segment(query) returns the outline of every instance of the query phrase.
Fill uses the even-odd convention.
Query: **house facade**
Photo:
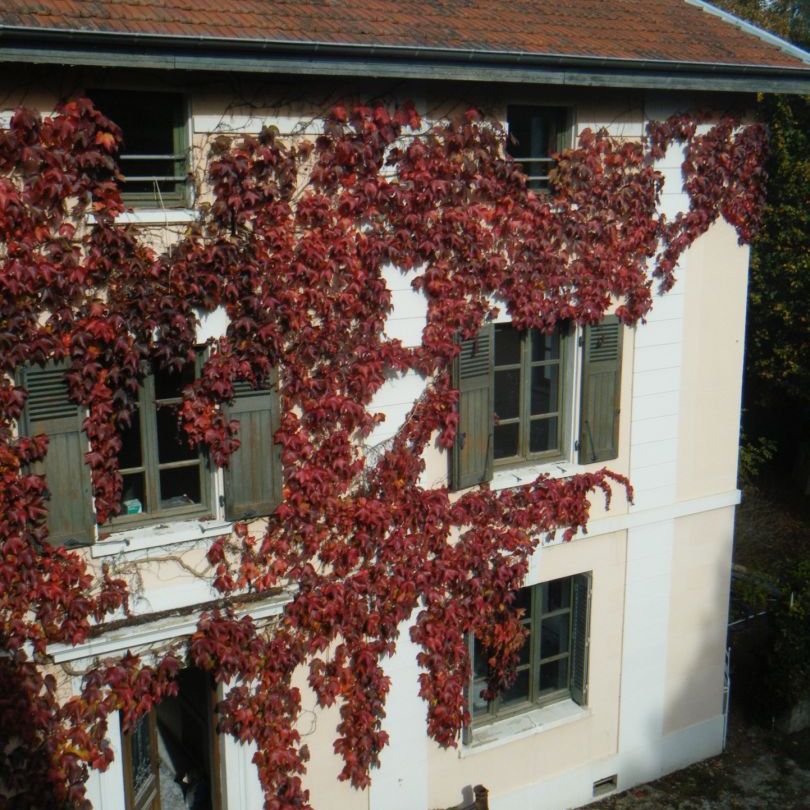
[[[544,542],[536,552],[519,599],[528,633],[514,685],[491,702],[480,699],[487,656],[471,641],[470,726],[456,749],[442,749],[428,738],[415,648],[404,628],[386,671],[391,680],[385,727],[391,738],[368,790],[356,791],[336,779],[341,766],[332,748],[338,711],[319,709],[301,676],[304,709],[300,731],[312,755],[305,781],[314,808],[350,810],[424,810],[470,803],[473,785],[485,785],[494,810],[574,808],[722,751],[727,711],[726,628],[734,517],[748,253],[731,226],[719,219],[680,259],[675,289],[657,298],[645,323],[629,329],[614,319],[545,336],[513,329],[505,310],[477,341],[462,348],[458,377],[465,444],[452,454],[436,448],[425,456],[424,484],[462,489],[487,480],[494,491],[529,483],[544,471],[558,478],[607,466],[631,480],[633,503],[617,492],[609,509],[595,499],[587,532],[570,543]],[[648,123],[685,110],[743,107],[755,92],[808,92],[810,56],[695,0],[640,3],[572,1],[553,11],[505,3],[429,3],[247,4],[226,24],[213,4],[12,2],[0,10],[1,126],[19,104],[48,112],[62,99],[85,94],[123,128],[128,220],[158,249],[175,243],[211,196],[204,180],[212,143],[221,135],[253,134],[273,125],[286,140],[319,135],[322,114],[337,100],[413,100],[424,121],[434,123],[474,105],[503,123],[535,189],[547,185],[552,153],[575,143],[580,132],[605,128],[617,139],[640,140]],[[163,418],[196,370],[147,375],[141,389],[137,422],[122,440],[123,514],[97,527],[82,463],[81,413],[48,412],[54,371],[33,366],[23,372],[31,399],[21,431],[50,434],[51,537],[78,549],[95,570],[106,564],[130,582],[135,623],[123,623],[79,646],[51,645],[54,666],[72,674],[62,688],[77,689],[84,669],[103,657],[157,649],[193,634],[200,611],[218,598],[205,552],[239,520],[259,520],[280,502],[283,471],[270,437],[278,423],[278,403],[269,393],[241,390],[230,410],[248,440],[227,470],[213,470],[175,439],[176,420]],[[263,804],[251,748],[215,731],[216,691],[200,671],[181,672],[180,695],[157,708],[132,734],[122,735],[114,717],[108,733],[116,758],[105,773],[92,772],[87,794],[96,810],[138,810],[184,800],[212,810],[252,810]],[[420,345],[428,301],[411,283],[417,272],[390,267],[385,277],[394,302],[385,333],[411,347]],[[415,372],[393,377],[377,394],[372,408],[385,416],[366,444],[379,448],[394,435],[426,384]],[[682,150],[672,147],[656,166],[666,179],[661,206],[669,217],[689,208],[681,177]],[[242,608],[258,622],[274,622],[294,594],[295,582],[285,590]],[[197,343],[224,335],[229,323],[223,310],[199,317]]]

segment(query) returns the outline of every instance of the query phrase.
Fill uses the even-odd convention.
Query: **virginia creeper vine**
[[[422,125],[412,106],[334,108],[316,142],[285,142],[270,128],[255,137],[215,142],[208,177],[214,200],[179,242],[160,254],[116,217],[123,211],[116,160],[121,131],[86,100],[74,100],[45,117],[21,108],[0,136],[0,767],[0,807],[83,807],[87,767],[104,769],[113,757],[105,739],[109,714],[119,710],[124,730],[175,688],[174,675],[186,663],[202,667],[227,687],[218,712],[221,731],[258,744],[256,760],[268,810],[309,806],[302,780],[307,754],[295,726],[302,702],[291,675],[303,666],[320,705],[341,704],[335,748],[344,760],[341,778],[363,788],[388,738],[382,727],[389,681],[383,670],[403,622],[412,616],[430,735],[442,745],[454,745],[467,716],[462,692],[470,672],[465,635],[473,631],[493,651],[491,691],[508,683],[523,631],[509,607],[540,538],[559,529],[567,540],[587,524],[591,494],[629,483],[606,469],[493,493],[485,485],[451,497],[446,488],[423,485],[423,453],[435,442],[445,450],[455,441],[457,395],[448,372],[460,336],[471,337],[499,303],[518,327],[552,331],[559,322],[594,323],[612,308],[628,326],[642,320],[652,305],[652,284],[671,289],[679,255],[722,214],[746,241],[756,229],[763,190],[764,130],[726,118],[705,125],[687,114],[650,125],[645,143],[613,140],[604,133],[583,132],[577,147],[560,154],[552,196],[536,195],[503,149],[503,132],[474,112],[411,136]],[[127,585],[108,570],[94,577],[81,554],[47,545],[44,481],[27,467],[46,452],[46,440],[15,433],[27,393],[13,382],[22,364],[64,358],[72,397],[88,409],[85,424],[98,523],[115,514],[123,490],[116,458],[146,369],[179,366],[195,357],[198,318],[222,306],[230,318],[226,336],[210,342],[201,377],[185,390],[179,417],[191,444],[204,446],[218,466],[238,447],[238,427],[222,415],[237,380],[260,385],[279,369],[284,499],[272,516],[215,541],[208,556],[223,598],[295,582],[298,588],[277,625],[262,627],[228,607],[202,615],[196,632],[171,651],[141,659],[135,654],[97,663],[71,698],[60,694],[47,657],[48,643],[82,644],[97,625],[127,609]],[[390,445],[372,461],[363,444],[380,419],[369,404],[388,376],[413,369],[430,382]],[[428,300],[422,346],[408,349],[384,334],[392,299],[382,276],[385,265],[417,271],[413,284]],[[654,163],[671,144],[683,145],[688,211],[669,221],[657,211],[663,180]]]

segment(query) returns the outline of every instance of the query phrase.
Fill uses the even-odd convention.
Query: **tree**
[[[767,164],[769,178],[768,195],[763,211],[762,229],[752,247],[745,371],[745,423],[747,436],[754,441],[775,440],[785,456],[790,457],[807,442],[805,426],[810,418],[810,319],[806,304],[810,297],[810,107],[809,97],[764,95],[758,98],[757,116],[770,130],[770,152]],[[720,0],[717,5],[806,49],[810,46],[810,6],[806,0],[783,1],[759,0]]]
[[[747,239],[755,232],[762,189],[763,130],[724,117],[698,136],[695,117],[683,115],[650,126],[646,143],[615,143],[604,133],[584,132],[577,147],[560,155],[552,197],[537,196],[503,148],[503,132],[474,112],[404,141],[401,135],[422,125],[412,106],[334,108],[315,143],[285,144],[268,128],[257,138],[216,142],[209,177],[215,201],[178,244],[158,255],[115,219],[122,210],[115,159],[121,132],[86,100],[67,102],[49,119],[21,109],[0,137],[0,231],[4,248],[0,283],[0,610],[0,726],[6,736],[0,748],[1,806],[81,807],[88,767],[105,768],[113,755],[104,740],[108,715],[118,710],[124,730],[175,688],[176,671],[186,662],[203,668],[228,687],[218,710],[221,730],[259,745],[255,760],[269,809],[307,806],[301,778],[308,755],[294,727],[301,699],[290,678],[302,666],[321,706],[341,703],[336,749],[345,760],[341,778],[364,787],[388,735],[381,729],[389,683],[383,668],[403,621],[412,617],[431,737],[452,746],[468,716],[462,694],[470,672],[465,634],[474,633],[491,652],[490,692],[509,684],[524,631],[510,606],[540,537],[559,531],[567,541],[587,523],[591,494],[630,484],[607,469],[494,493],[483,485],[458,494],[419,484],[426,446],[453,447],[458,419],[451,369],[462,339],[473,339],[500,298],[518,327],[552,331],[558,322],[596,323],[612,308],[625,324],[634,324],[650,310],[652,284],[671,288],[679,255],[722,214]],[[127,585],[109,569],[94,579],[80,553],[48,545],[45,518],[46,481],[28,468],[47,451],[44,436],[19,437],[15,430],[28,392],[12,376],[24,364],[64,360],[72,399],[83,406],[98,523],[115,513],[121,498],[120,435],[132,417],[138,383],[148,362],[167,369],[194,357],[197,315],[224,305],[231,320],[225,337],[212,341],[199,380],[186,388],[179,418],[192,445],[204,445],[218,466],[238,447],[238,428],[222,411],[240,381],[260,388],[279,370],[282,414],[275,440],[283,448],[284,499],[266,522],[237,527],[210,547],[221,604],[203,615],[193,636],[141,657],[129,653],[87,671],[79,694],[64,698],[46,656],[49,642],[81,643],[127,604]],[[362,442],[378,421],[369,404],[388,373],[414,369],[430,382],[389,447],[372,459]],[[410,351],[383,333],[391,298],[380,273],[385,264],[420,269],[414,284],[428,299],[422,346]],[[656,211],[663,180],[653,165],[671,143],[683,143],[690,210],[669,222]],[[265,594],[290,581],[298,587],[278,624],[262,628],[235,609],[253,594]]]

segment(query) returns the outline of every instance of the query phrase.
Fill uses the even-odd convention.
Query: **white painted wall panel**
[[[634,421],[640,421],[646,419],[677,414],[680,408],[680,401],[679,392],[674,391],[663,391],[643,396],[636,396],[633,401],[633,415]]]
[[[677,368],[681,365],[682,355],[682,345],[678,342],[659,346],[637,346],[634,359],[634,370],[638,372]]]

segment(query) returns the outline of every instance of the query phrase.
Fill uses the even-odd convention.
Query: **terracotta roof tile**
[[[1,0],[0,26],[119,33],[130,33],[225,39],[436,48],[676,62],[798,67],[803,64],[798,58],[738,27],[683,0],[564,0],[552,3],[541,0],[243,0],[227,10],[219,0]]]

